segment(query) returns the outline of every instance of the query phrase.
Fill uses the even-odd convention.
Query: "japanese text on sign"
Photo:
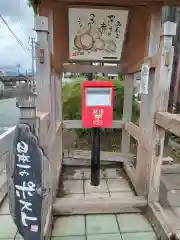
[[[36,190],[36,184],[32,181],[26,181],[24,177],[30,176],[28,170],[31,169],[30,161],[30,157],[28,154],[28,145],[23,141],[21,141],[17,143],[17,162],[19,162],[15,165],[17,166],[19,170],[18,174],[22,177],[22,185],[15,185],[15,191],[16,195],[18,198],[19,203],[21,207],[20,209],[21,219],[23,226],[28,227],[28,222],[35,222],[39,219],[38,218],[31,215],[32,213],[32,204],[30,200],[30,197],[32,197]],[[38,231],[38,226],[35,225],[35,231]]]
[[[97,126],[101,126],[103,124],[103,120],[104,110],[102,109],[94,109],[93,112],[94,119],[93,120],[93,124]]]

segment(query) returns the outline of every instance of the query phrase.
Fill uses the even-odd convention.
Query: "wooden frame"
[[[178,136],[180,136],[180,116],[176,114],[172,114],[167,112],[158,112],[157,114],[156,112],[155,120],[156,124],[161,127],[173,133]]]
[[[128,198],[122,199],[114,198],[110,199],[104,198],[103,200],[101,199],[91,199],[93,200],[82,199],[80,202],[79,200],[75,201],[74,199],[56,199],[56,200],[53,206],[53,210],[56,215],[77,215],[82,214],[107,213],[134,212],[142,212],[142,211],[147,205],[147,201],[143,198],[145,197],[130,197]]]
[[[110,6],[116,6],[114,7],[121,6],[128,6],[126,7],[133,6],[138,6],[136,5],[146,6],[150,4],[153,4],[154,2],[154,0],[133,0],[129,1],[125,0],[122,0],[118,2],[114,0],[111,2],[108,0],[104,2],[103,0],[98,0],[94,3],[97,5],[97,4],[101,6],[101,5]],[[163,5],[168,5],[179,6],[179,1],[177,0],[170,1],[172,0],[167,1],[161,0],[159,0],[155,2],[156,4],[158,1],[158,4]],[[83,4],[94,5],[94,4],[93,0],[75,0],[74,3]],[[68,1],[71,5],[72,1],[70,0],[66,0],[67,3]],[[56,2],[60,2],[60,0],[55,0]]]
[[[75,63],[77,64],[69,63],[67,64],[63,64],[62,67],[62,72],[66,72],[79,73],[96,73],[113,74],[117,74],[121,72],[122,70],[121,66],[97,66],[81,64]]]
[[[172,68],[172,61],[173,49],[171,42],[174,31],[168,31],[169,29],[174,30],[174,24],[170,24],[171,29],[165,23],[165,30],[162,34],[160,47],[155,55],[150,57],[145,57],[134,65],[127,66],[126,71],[124,69],[123,64],[116,67],[108,67],[92,66],[77,64],[62,64],[58,71],[55,66],[52,73],[50,70],[50,60],[47,56],[53,56],[48,52],[47,30],[38,34],[43,34],[43,39],[47,47],[46,54],[48,67],[46,70],[46,65],[41,66],[42,74],[41,78],[47,76],[50,78],[50,73],[54,75],[53,81],[60,83],[53,85],[49,78],[44,87],[39,80],[38,90],[40,92],[42,85],[45,91],[39,97],[38,106],[41,113],[38,113],[40,142],[50,161],[52,172],[53,204],[48,213],[48,217],[44,232],[49,232],[51,228],[51,219],[53,215],[52,211],[57,215],[67,215],[86,214],[103,213],[136,212],[141,212],[148,208],[147,216],[152,223],[157,227],[159,235],[166,239],[174,230],[169,225],[161,207],[157,204],[160,179],[161,166],[163,160],[162,156],[164,133],[166,128],[179,136],[180,132],[179,127],[180,118],[174,115],[166,113],[170,81],[170,75]],[[84,199],[76,201],[73,199],[62,199],[56,198],[56,192],[63,164],[66,165],[79,165],[88,166],[90,158],[89,152],[76,152],[68,158],[63,158],[62,136],[63,128],[69,129],[73,128],[75,129],[82,128],[81,120],[63,120],[62,113],[62,79],[57,76],[62,76],[62,72],[94,73],[99,72],[106,73],[113,73],[126,72],[125,92],[123,120],[114,120],[112,128],[121,129],[123,133],[122,142],[122,153],[112,156],[106,156],[102,154],[102,161],[106,164],[117,162],[123,163],[124,168],[139,196],[122,199],[115,198],[109,199],[95,199],[90,200]],[[140,122],[139,127],[131,122],[133,85],[133,75],[140,67],[144,60],[149,60],[151,69],[150,73],[149,90],[148,95],[142,95]],[[137,164],[136,169],[132,164],[133,160],[133,156],[130,152],[130,135],[134,137],[138,142]],[[56,86],[58,88],[57,95],[60,95],[60,102],[58,118],[57,117],[55,106],[57,99],[53,96]],[[143,2],[139,0],[135,2],[131,1],[131,4]],[[100,0],[98,4],[108,4]],[[50,90],[47,86],[55,86]],[[87,5],[92,1],[86,0]],[[67,8],[67,4],[60,2]],[[165,48],[169,52],[164,53]],[[64,28],[63,34],[67,31]],[[154,155],[154,149],[156,149],[156,153]],[[164,85],[164,79],[167,80]],[[147,26],[147,30],[151,29]],[[54,4],[52,8],[54,11]],[[42,99],[46,100],[44,103]],[[58,62],[63,63],[63,61]]]

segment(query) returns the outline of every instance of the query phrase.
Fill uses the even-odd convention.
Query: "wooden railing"
[[[180,136],[180,115],[176,114],[174,114],[166,112],[158,112],[157,114],[156,112],[155,119],[155,123],[159,126],[170,132],[174,133],[175,135]]]
[[[13,135],[14,133],[15,127],[11,127],[6,129],[4,128],[5,131],[0,135],[0,203],[2,202],[7,193],[7,187],[6,170],[6,162],[9,157],[11,153],[13,139]]]

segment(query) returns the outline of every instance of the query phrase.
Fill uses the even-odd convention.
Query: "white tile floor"
[[[88,215],[61,217],[54,219],[54,223],[52,233],[52,240],[156,240],[156,237],[150,225],[145,217],[139,214],[97,214],[93,215]],[[64,184],[65,188],[65,198],[69,197],[78,199],[87,198],[100,198],[121,197],[133,196],[134,194],[127,181],[123,177],[123,175],[117,173],[116,169],[110,169],[101,172],[101,183],[99,187],[91,187],[87,168],[84,170],[79,170],[72,176],[63,176],[65,180]],[[21,239],[21,237],[18,233],[15,225],[9,213],[9,209],[7,199],[2,205],[0,209],[0,240],[4,239],[9,240]]]
[[[55,222],[54,227],[52,232],[53,240],[73,240],[80,239],[85,240],[83,239],[92,240],[157,240],[156,236],[151,226],[147,220],[143,215],[139,214],[97,214],[95,215],[77,216],[61,217],[56,219]]]
[[[103,170],[101,170],[100,181],[100,185],[96,187],[90,185],[90,170],[89,168],[85,168],[83,169],[73,169],[65,171],[63,175],[64,182],[62,183],[64,184],[63,188],[63,196],[61,193],[60,196],[63,197],[67,198],[72,197],[80,199],[84,196],[86,198],[106,198],[115,197],[113,198],[119,197],[117,198],[124,197],[130,197],[135,195],[128,182],[124,177],[124,175],[121,169],[111,168]]]

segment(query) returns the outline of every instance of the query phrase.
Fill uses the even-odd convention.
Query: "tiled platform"
[[[54,220],[54,227],[52,233],[52,240],[157,240],[156,236],[151,226],[144,216],[139,214],[98,214],[94,215],[91,215],[60,217]],[[77,198],[75,199],[90,198],[122,198],[136,195],[132,189],[121,168],[114,168],[102,169],[100,176],[101,177],[100,186],[96,187],[91,186],[90,181],[90,168],[85,168],[77,169],[73,168],[64,169],[63,178],[63,184],[59,187],[64,189],[59,194],[60,197],[65,198]]]
[[[111,214],[85,215],[78,216],[60,217],[54,219],[54,221],[51,240],[157,240],[156,236],[151,226],[147,220],[143,215],[136,213],[131,214]],[[9,214],[9,210],[7,201],[5,201],[0,209],[0,240],[9,240],[22,239],[20,235],[17,232],[17,230]]]
[[[156,236],[151,226],[144,216],[139,214],[115,214],[117,215],[111,214],[104,214],[100,215],[95,215],[77,216],[63,217],[57,218],[54,222],[54,227],[52,233],[52,240],[112,240],[157,240]]]
[[[96,187],[91,186],[90,181],[90,169],[88,168],[76,169],[70,168],[66,170],[65,170],[63,174],[63,184],[59,188],[64,190],[59,192],[59,197],[64,198],[74,198],[78,199],[87,198],[109,198],[113,197],[117,198],[122,197],[122,198],[135,195],[130,185],[126,179],[124,174],[121,168],[117,169],[118,168],[112,168],[101,170],[101,172],[100,177],[101,175],[100,186]]]
[[[54,222],[52,232],[52,240],[157,240],[156,236],[151,226],[147,220],[143,215],[136,213],[131,213],[127,214],[105,214],[87,215],[62,217],[54,218]],[[134,193],[120,168],[117,170],[116,168],[103,170],[101,172],[101,182],[100,186],[95,188],[90,185],[90,173],[89,169],[78,169],[68,172],[67,170],[63,175],[64,181],[64,188],[63,197],[80,198],[102,198],[125,197],[134,195]],[[22,239],[18,233],[16,228],[9,213],[9,209],[7,200],[5,200],[0,209],[0,240],[4,239],[8,240]]]

